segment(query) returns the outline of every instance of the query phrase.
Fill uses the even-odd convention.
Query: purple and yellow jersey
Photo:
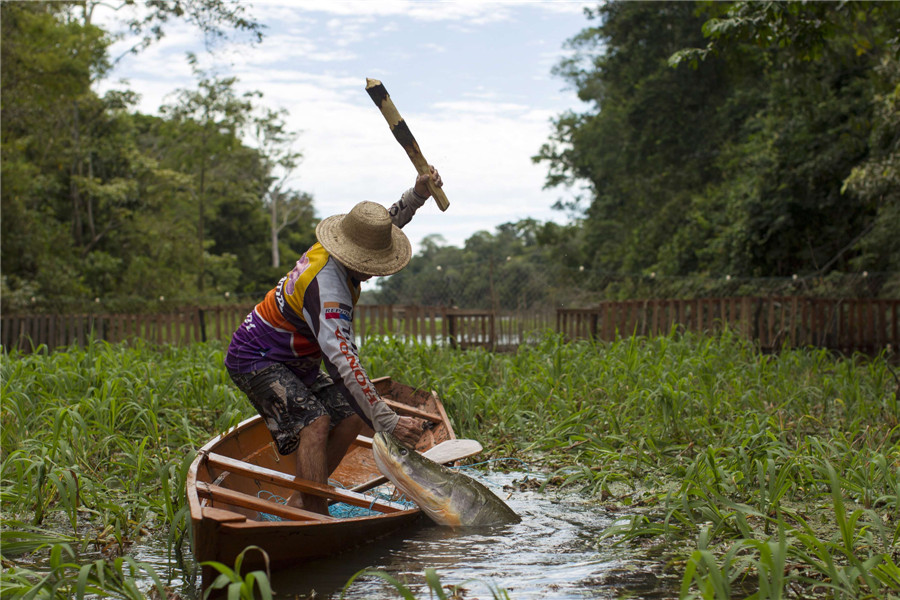
[[[345,267],[332,256],[317,242],[297,262],[294,266],[250,313],[234,333],[224,363],[231,372],[244,373],[258,370],[275,363],[284,363],[309,385],[313,383],[322,362],[348,402],[375,431],[393,431],[398,419],[397,415],[381,401],[360,362],[353,329],[353,312],[360,295],[360,284],[351,279]],[[425,201],[410,189],[389,210],[393,222],[401,228]]]

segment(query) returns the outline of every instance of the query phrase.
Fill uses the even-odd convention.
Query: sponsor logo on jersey
[[[335,302],[326,302],[323,306],[326,319],[341,319],[347,321],[351,321],[351,307]]]
[[[365,373],[362,369],[357,355],[355,345],[337,328],[334,333],[339,342],[339,349],[347,361],[353,374],[354,378],[366,400],[371,404],[379,400],[378,394],[370,383]]]

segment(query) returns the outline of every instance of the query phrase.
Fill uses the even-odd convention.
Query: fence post
[[[741,318],[743,325],[743,334],[746,339],[751,339],[750,320],[750,307],[749,298],[745,296],[741,298]]]
[[[436,323],[438,316],[438,310],[433,307],[429,310],[430,326],[430,336],[431,344],[437,344],[437,338]]]
[[[492,351],[496,349],[497,345],[496,326],[496,311],[492,310],[489,317],[489,335],[490,339],[489,342],[489,346]]]
[[[891,342],[894,346],[896,352],[896,350],[898,345],[900,345],[900,336],[898,336],[898,308],[900,308],[900,300],[893,300],[892,303],[892,327]]]
[[[457,334],[456,332],[457,328],[456,315],[451,313],[449,309],[445,314],[447,321],[448,335],[451,347],[455,349],[458,347]]]

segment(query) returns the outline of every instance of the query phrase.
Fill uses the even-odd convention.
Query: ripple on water
[[[514,600],[546,598],[618,598],[627,586],[617,585],[624,573],[637,573],[642,581],[652,574],[628,563],[624,551],[596,545],[599,534],[614,521],[613,517],[595,503],[586,502],[576,496],[558,497],[551,494],[524,491],[504,492],[504,486],[524,477],[525,473],[490,473],[476,477],[502,498],[523,518],[519,524],[483,529],[454,529],[426,524],[414,530],[380,540],[348,553],[281,571],[273,576],[273,586],[279,594],[306,596],[315,591],[317,598],[338,596],[347,580],[360,569],[371,568],[386,572],[402,581],[420,598],[428,597],[428,588],[424,581],[425,568],[435,568],[444,585],[458,585],[470,580],[477,580],[464,585],[481,597],[490,597],[488,585],[506,589]],[[347,598],[398,597],[393,588],[378,577],[356,580],[348,592]]]

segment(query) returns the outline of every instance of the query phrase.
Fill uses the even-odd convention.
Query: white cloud
[[[528,110],[528,106],[520,104],[483,101],[453,101],[451,102],[439,102],[434,105],[435,109],[454,116],[465,113],[473,114],[481,114],[520,113]]]
[[[317,12],[350,17],[368,16],[377,17],[406,16],[425,21],[454,20],[465,20],[477,23],[488,22],[508,18],[508,9],[517,3],[509,2],[487,2],[475,0],[458,0],[451,2],[427,2],[411,0],[383,0],[375,2],[368,0],[264,0],[253,3],[253,13],[264,15],[273,10],[283,15],[292,11]]]
[[[562,93],[563,81],[550,78],[549,71],[562,55],[562,39],[575,35],[583,24],[580,2],[491,2],[469,1],[435,2],[308,1],[268,0],[254,3],[248,12],[269,26],[262,45],[223,47],[213,57],[202,51],[202,37],[187,26],[170,21],[164,38],[136,57],[126,57],[113,76],[128,76],[132,88],[144,95],[139,110],[152,114],[178,88],[193,88],[195,79],[184,58],[187,49],[195,49],[204,69],[218,68],[223,75],[236,75],[240,91],[262,90],[265,106],[288,110],[288,127],[302,132],[297,147],[305,156],[290,184],[313,195],[318,216],[347,212],[358,200],[369,199],[390,205],[415,179],[415,170],[379,112],[364,92],[365,77],[383,78],[428,160],[440,168],[451,207],[444,214],[430,201],[406,229],[415,247],[427,235],[440,232],[450,244],[461,245],[472,233],[526,217],[562,220],[550,207],[563,192],[542,190],[547,168],[530,161],[551,134],[549,119],[578,102],[573,93]],[[515,45],[513,55],[470,53],[469,47],[493,47],[497,31],[504,33],[502,43]],[[560,20],[570,13],[571,31],[560,32]],[[541,22],[520,30],[526,18]],[[100,88],[112,87],[112,82],[102,82]]]

